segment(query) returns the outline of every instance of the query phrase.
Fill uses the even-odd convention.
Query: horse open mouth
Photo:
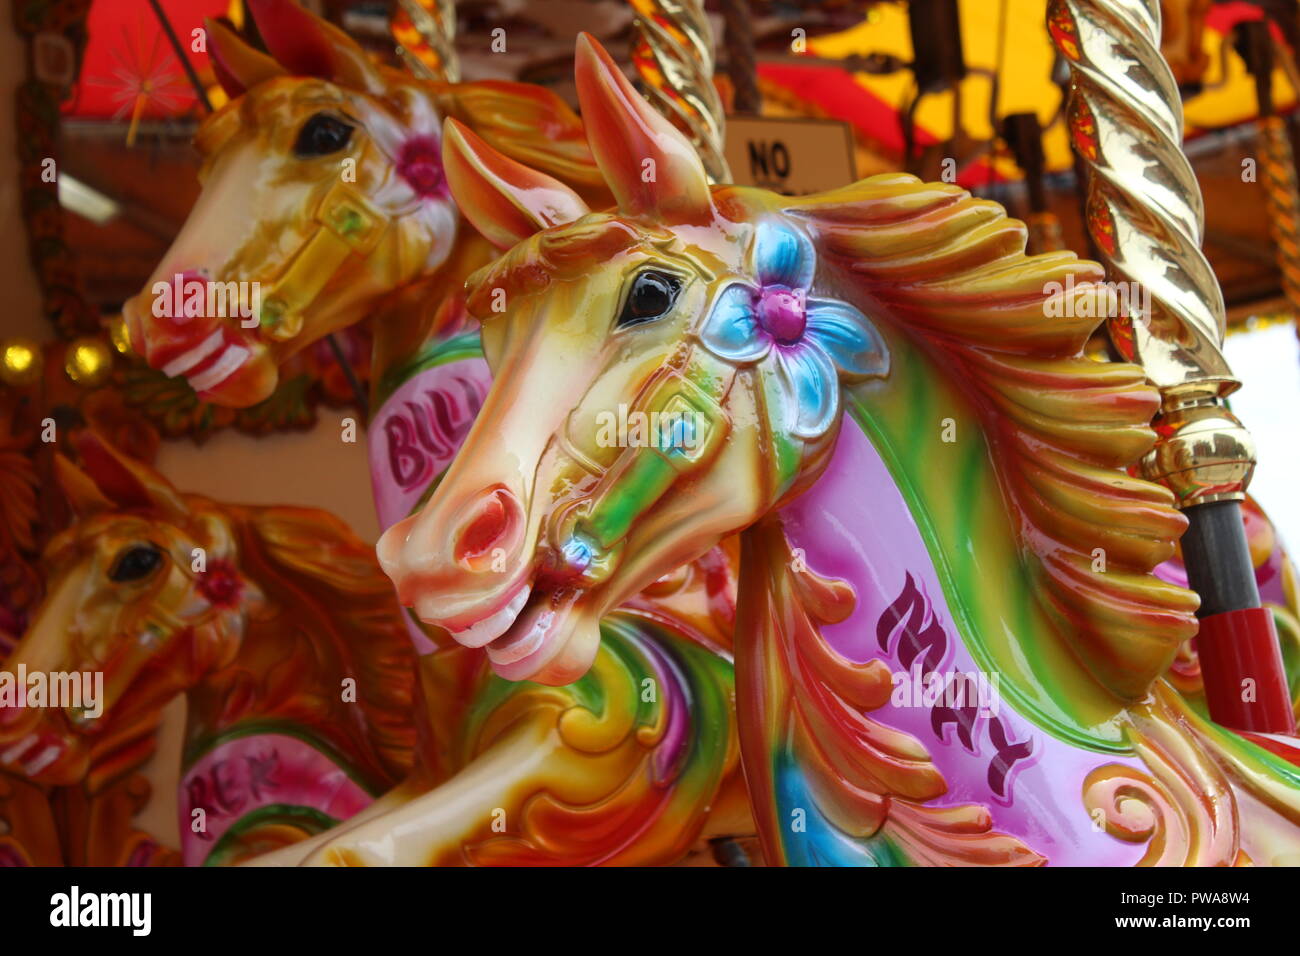
[[[244,404],[265,388],[262,376],[253,366],[265,357],[265,346],[235,325],[251,305],[243,299],[244,292],[210,312],[213,303],[205,301],[198,312],[176,311],[177,303],[185,303],[181,290],[187,283],[202,282],[208,284],[207,272],[196,268],[174,273],[167,285],[173,291],[166,309],[160,315],[153,310],[157,297],[149,290],[124,303],[123,312],[134,350],[145,358],[149,365],[170,378],[183,377],[202,399],[222,404],[227,392],[237,404]]]
[[[505,607],[464,630],[451,632],[459,643],[472,647],[484,647],[495,672],[506,680],[526,680],[538,674],[562,651],[573,632],[574,619],[584,592],[578,589],[548,590],[523,583],[513,595]]]
[[[202,396],[221,385],[237,373],[252,357],[253,351],[226,327],[222,324],[197,345],[166,364],[161,370],[168,377],[184,376],[195,392]]]

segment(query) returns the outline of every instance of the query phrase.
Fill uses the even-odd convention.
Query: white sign
[[[734,184],[758,187],[788,195],[802,195],[830,190],[850,184],[856,180],[853,133],[849,124],[837,120],[796,118],[772,118],[733,116],[726,120],[727,138],[725,152]]]

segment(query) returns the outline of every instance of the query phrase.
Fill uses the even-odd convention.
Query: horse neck
[[[463,288],[468,276],[495,257],[496,251],[466,223],[462,221],[448,259],[434,272],[396,289],[378,306],[372,316],[373,348],[371,370],[372,398],[386,378],[409,363],[427,347],[463,329],[466,323]]]
[[[976,410],[936,357],[888,323],[877,323],[891,352],[889,376],[844,390],[841,432],[827,467],[805,492],[766,520],[786,529],[790,548],[800,548],[810,571],[829,580],[845,579],[842,563],[824,542],[841,539],[838,527],[860,542],[874,542],[867,557],[870,573],[848,582],[853,593],[872,580],[888,581],[890,602],[923,570],[933,576],[935,609],[953,642],[959,642],[982,672],[998,675],[1001,693],[1019,712],[1054,734],[1086,747],[1122,748],[1121,703],[1087,674],[1042,603],[1034,572],[1018,542],[990,456],[989,443]],[[770,600],[773,574],[744,574],[738,606]],[[881,309],[846,283],[834,293],[873,316]],[[896,535],[913,534],[917,548],[901,549],[897,537],[880,534],[886,508]],[[799,536],[823,516],[832,520],[819,535]],[[863,625],[873,630],[882,607],[872,607]],[[773,553],[770,538],[765,549],[746,548],[745,556]],[[862,471],[873,464],[873,484],[868,484]],[[831,643],[831,651],[843,652],[844,644]],[[864,602],[866,593],[855,593],[851,600]]]
[[[157,750],[158,734],[162,724],[162,716],[170,701],[165,701],[159,706],[131,715],[113,725],[107,734],[96,742],[91,752],[91,764],[82,787],[92,797],[100,793],[109,785],[141,769],[153,756]]]
[[[355,617],[309,593],[304,582],[245,547],[242,569],[263,593],[267,607],[247,620],[238,650],[231,662],[210,672],[188,691],[189,710],[186,735],[186,764],[219,741],[254,730],[287,734],[309,741],[350,765],[361,777],[380,784],[393,782],[410,759],[401,721],[409,722],[409,707],[391,716],[373,709],[358,716],[357,708],[390,689],[379,687],[374,665],[408,648],[404,626],[394,610],[392,614],[358,612]]]

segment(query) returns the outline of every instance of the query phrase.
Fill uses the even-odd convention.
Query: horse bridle
[[[268,283],[261,283],[259,323],[272,339],[291,339],[301,331],[304,314],[316,301],[342,265],[353,255],[366,259],[377,249],[394,217],[375,206],[361,190],[339,178],[318,203],[312,214],[311,230],[275,279]],[[213,114],[195,136],[196,146],[207,156],[215,155],[240,128],[238,110]],[[379,148],[371,137],[356,160],[356,168],[363,168],[370,152]],[[383,165],[393,166],[387,159]]]
[[[553,534],[566,573],[594,585],[612,570],[611,560],[634,523],[675,484],[703,467],[714,457],[732,427],[724,407],[738,370],[736,366],[717,357],[700,345],[695,327],[673,357],[648,378],[629,408],[629,413],[642,412],[654,421],[653,415],[688,416],[700,424],[690,444],[652,441],[645,444],[624,446],[607,466],[584,454],[563,428],[560,433],[559,456],[595,482],[595,489],[578,504],[562,514]],[[700,313],[697,326],[707,318],[717,295],[731,283],[721,283]]]
[[[318,204],[313,215],[313,228],[278,277],[272,281],[262,295],[260,322],[272,338],[292,338],[301,330],[304,315],[351,255],[366,259],[375,251],[388,229],[392,217],[379,209],[355,186],[340,180],[333,185]],[[365,150],[375,149],[372,141],[367,143]]]

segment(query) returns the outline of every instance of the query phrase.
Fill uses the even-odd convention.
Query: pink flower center
[[[783,286],[764,287],[759,294],[756,311],[759,324],[766,331],[780,344],[789,345],[796,343],[802,338],[806,327],[806,312],[803,296]]]
[[[396,162],[397,172],[420,197],[441,196],[447,192],[438,139],[432,136],[414,136],[403,144]]]
[[[198,580],[198,589],[212,605],[219,607],[227,607],[235,605],[242,590],[242,583],[238,573],[232,565],[224,560],[216,559],[209,563],[207,570]]]

